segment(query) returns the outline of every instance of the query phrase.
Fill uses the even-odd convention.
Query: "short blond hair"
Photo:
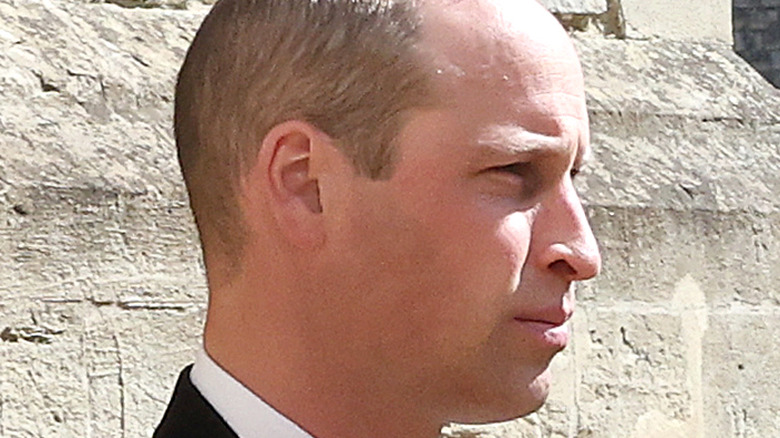
[[[239,177],[254,159],[265,135],[277,124],[291,119],[305,120],[335,139],[342,151],[354,164],[356,172],[370,178],[390,177],[395,157],[393,142],[403,122],[402,117],[405,110],[427,104],[431,96],[429,78],[419,58],[420,20],[417,4],[410,0],[220,0],[205,19],[188,52],[178,78],[175,106],[175,133],[179,160],[205,252],[213,248],[233,257],[245,238],[237,192]]]

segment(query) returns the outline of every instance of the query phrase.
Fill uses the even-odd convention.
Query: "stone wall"
[[[735,50],[761,73],[764,77],[780,89],[780,0],[734,0],[734,20]]]
[[[594,144],[594,162],[583,175],[581,189],[605,258],[603,276],[578,287],[579,302],[572,346],[553,362],[556,381],[549,403],[538,413],[511,423],[482,427],[453,426],[444,431],[450,437],[669,438],[775,436],[780,427],[780,353],[776,339],[780,313],[780,94],[733,52],[721,0],[699,2],[560,0],[549,3],[572,30],[585,67]],[[170,126],[174,75],[193,33],[208,7],[200,3],[182,1],[91,3],[72,0],[0,0],[0,295],[0,437],[148,437],[162,413],[179,369],[190,362],[201,330],[206,294],[198,246],[175,160]],[[708,10],[715,21],[680,23]]]

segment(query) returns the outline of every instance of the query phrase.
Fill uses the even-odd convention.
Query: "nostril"
[[[549,265],[549,269],[553,271],[555,274],[566,277],[571,277],[576,276],[577,272],[569,263],[564,260],[559,259],[553,262]]]

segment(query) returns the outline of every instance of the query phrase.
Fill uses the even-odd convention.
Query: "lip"
[[[524,332],[526,338],[530,339],[543,346],[557,350],[562,350],[567,346],[570,336],[570,332],[565,320],[561,322],[521,318],[515,318],[516,325],[520,330]]]

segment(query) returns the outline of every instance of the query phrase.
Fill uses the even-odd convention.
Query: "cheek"
[[[425,280],[435,275],[434,260],[439,249],[428,219],[420,210],[412,209],[416,214],[409,211],[408,204],[384,193],[364,193],[347,207],[332,242],[330,262],[331,269],[339,271],[338,279],[344,295],[351,295],[359,318],[371,318],[374,313],[385,314],[384,318],[407,314],[420,307],[420,293],[430,287]]]
[[[513,282],[516,287],[520,282],[520,274],[528,258],[531,240],[531,221],[527,214],[518,212],[506,216],[500,223],[497,234],[499,244],[513,274]]]
[[[509,302],[519,287],[522,269],[526,262],[530,240],[530,221],[527,214],[519,213],[506,214],[477,203],[470,204],[463,203],[452,208],[439,210],[431,215],[437,218],[421,232],[428,237],[429,248],[424,260],[419,260],[424,269],[421,281],[426,283],[424,288],[419,289],[423,295],[418,300],[418,304],[435,310],[435,323],[429,319],[428,323],[439,327],[442,332],[463,331],[459,336],[481,338],[511,311]]]

